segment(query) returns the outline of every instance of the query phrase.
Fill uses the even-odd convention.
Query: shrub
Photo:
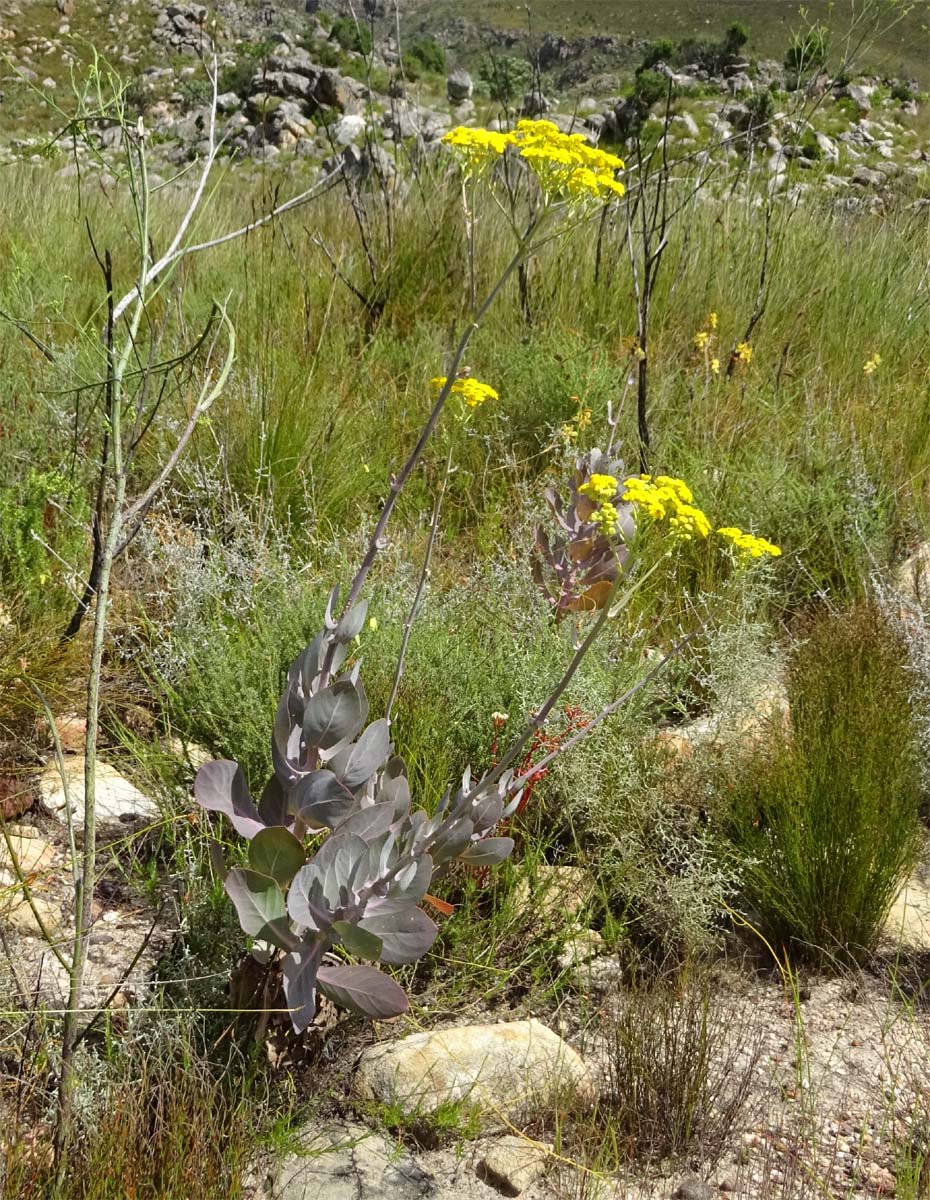
[[[526,60],[515,56],[489,56],[484,59],[479,69],[479,76],[488,86],[491,99],[506,106],[525,93],[532,80],[532,67]]]
[[[873,605],[864,603],[844,615],[822,617],[811,626],[807,640],[798,646],[789,665],[790,729],[773,729],[771,750],[732,778],[729,817],[732,837],[743,858],[744,901],[775,949],[818,961],[858,961],[874,947],[895,894],[920,855],[920,777],[911,687],[903,646]]]
[[[344,50],[369,55],[372,50],[372,36],[370,28],[357,22],[349,17],[340,17],[334,21],[330,34],[330,39],[336,41]]]
[[[671,39],[665,38],[651,43],[645,52],[642,62],[637,70],[637,75],[654,67],[661,61],[671,65],[677,61],[677,55],[675,43]]]
[[[38,604],[47,607],[53,586],[51,581],[60,575],[60,560],[70,561],[78,555],[83,539],[80,516],[69,511],[67,499],[69,488],[66,480],[56,471],[39,471],[32,468],[20,484],[0,487],[0,577],[6,599],[22,602],[28,610]]]
[[[681,1155],[714,1162],[736,1129],[745,1122],[753,1091],[753,1075],[761,1054],[762,1032],[746,1016],[734,1015],[732,1003],[724,1006],[713,1001],[717,988],[711,978],[702,973],[690,979],[662,978],[652,985],[636,984],[621,998],[616,1014],[608,1019],[606,1033],[607,1087],[598,1111],[632,1157],[654,1161]]]
[[[404,59],[406,68],[411,62],[424,71],[436,74],[443,74],[446,69],[446,59],[444,47],[434,39],[429,37],[421,37],[414,40],[408,48]]]
[[[645,109],[649,109],[668,95],[669,81],[666,76],[658,72],[650,70],[643,70],[637,74],[634,89],[634,99]]]
[[[749,30],[743,23],[737,20],[730,24],[725,34],[723,45],[727,53],[735,56],[749,40]]]
[[[238,47],[236,61],[231,65],[223,68],[218,79],[218,93],[233,92],[240,96],[246,96],[250,89],[252,79],[261,62],[273,49],[269,43],[259,42],[257,43],[245,43]]]
[[[762,137],[766,136],[769,131],[768,127],[775,113],[775,99],[771,90],[767,89],[755,93],[746,100],[746,105],[749,112],[747,130],[751,136]]]
[[[917,93],[910,83],[899,79],[894,81],[890,93],[891,98],[896,101],[902,103],[916,100]]]
[[[798,74],[821,67],[825,63],[829,47],[829,30],[824,26],[815,26],[804,32],[796,34],[786,53],[784,62],[787,69]]]

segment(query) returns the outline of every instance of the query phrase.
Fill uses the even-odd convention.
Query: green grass
[[[822,615],[794,650],[789,669],[790,730],[773,732],[771,745],[753,761],[742,763],[728,782],[727,803],[731,833],[743,864],[743,898],[751,918],[777,952],[822,963],[860,962],[875,946],[894,896],[919,859],[922,847],[920,766],[911,688],[902,644],[875,607],[863,605],[844,615]]]

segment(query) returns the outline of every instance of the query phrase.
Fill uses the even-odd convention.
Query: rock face
[[[417,1165],[411,1157],[385,1138],[360,1125],[348,1123],[316,1132],[307,1142],[305,1154],[291,1156],[284,1161],[273,1194],[276,1200],[428,1200],[439,1195],[432,1176]]]
[[[462,68],[457,68],[447,77],[447,95],[451,104],[458,104],[471,98],[473,93],[473,81],[470,73]]]
[[[110,764],[98,760],[95,773],[96,785],[96,810],[98,827],[102,833],[126,832],[136,825],[156,821],[160,815],[156,803],[127,780]],[[43,770],[38,781],[42,802],[52,815],[63,824],[67,823],[65,787],[57,763],[51,763]],[[84,820],[84,782],[85,760],[83,754],[66,758],[64,763],[75,828],[79,832]]]
[[[399,1105],[409,1114],[427,1115],[446,1103],[462,1102],[479,1107],[487,1124],[499,1123],[502,1117],[518,1123],[550,1108],[562,1096],[571,1091],[576,1104],[593,1103],[597,1090],[592,1076],[580,1056],[552,1031],[536,1020],[461,1027],[420,1034],[369,1048],[362,1055],[353,1088],[361,1098]]]
[[[478,1176],[504,1195],[514,1197],[519,1195],[545,1174],[552,1145],[538,1144],[519,1136],[509,1135],[497,1140],[488,1151],[478,1168]]]

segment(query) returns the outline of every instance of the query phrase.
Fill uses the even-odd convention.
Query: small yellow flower
[[[569,442],[573,442],[576,440],[578,432],[574,425],[567,423],[562,425],[560,430],[561,436]]]
[[[718,325],[718,317],[716,311],[711,311],[708,316],[708,324],[711,330],[716,330]]]
[[[472,377],[457,378],[450,388],[450,394],[460,396],[466,405],[472,408],[479,407],[488,400],[499,400],[499,395],[496,390]],[[447,383],[447,377],[435,377],[429,381],[437,390],[441,390]]]
[[[711,372],[715,375],[719,375],[720,369],[720,361],[718,357],[713,357],[710,361],[710,368]]]
[[[614,533],[619,523],[619,514],[615,506],[609,502],[603,502],[590,519],[604,534],[608,536]]]
[[[753,355],[753,350],[749,343],[745,342],[739,342],[735,348],[734,353],[734,358],[742,364],[747,365],[751,363]]]
[[[371,632],[375,632],[378,630],[379,624],[377,617],[371,617],[368,622],[368,627]]]
[[[589,480],[578,488],[578,492],[600,505],[605,505],[614,500],[618,489],[616,478],[610,475],[594,473],[590,476]]]
[[[737,527],[722,527],[717,530],[718,534],[731,544],[732,548],[737,552],[738,561],[744,566],[750,559],[758,559],[766,556],[771,557],[779,557],[782,553],[779,547],[762,538],[746,533]]]
[[[578,429],[581,430],[587,428],[591,421],[592,411],[590,407],[583,407],[578,410],[577,421]]]
[[[876,352],[864,363],[863,371],[867,376],[871,376],[881,364],[882,360],[880,353]]]
[[[694,341],[695,348],[702,353],[707,346],[711,336],[709,332],[705,330],[701,330],[695,334]]]

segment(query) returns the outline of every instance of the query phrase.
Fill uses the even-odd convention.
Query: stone
[[[83,752],[86,733],[86,718],[76,713],[53,714],[54,727],[63,752]],[[39,723],[39,732],[46,740],[46,744],[50,747],[54,745],[54,741],[46,719],[42,718]]]
[[[517,1197],[545,1174],[552,1149],[552,1144],[538,1144],[529,1139],[509,1134],[494,1142],[479,1164],[477,1172],[480,1178],[506,1196]]]
[[[675,120],[679,123],[682,124],[690,137],[695,138],[699,137],[699,128],[693,116],[688,112],[682,112],[676,116]]]
[[[11,929],[22,936],[44,939],[42,924],[50,936],[60,934],[63,922],[61,908],[52,900],[32,893],[32,905],[30,905],[10,877],[4,876],[2,880],[3,886],[3,898],[0,904],[0,919]]]
[[[447,81],[447,96],[450,103],[455,104],[471,99],[473,92],[473,81],[470,73],[462,68],[457,68],[449,74]]]
[[[536,870],[536,878],[531,881],[526,875],[520,878],[514,896],[514,907],[520,911],[530,909],[542,924],[556,924],[562,928],[567,924],[576,924],[576,919],[590,900],[594,889],[592,880],[585,869],[580,867],[540,864]]]
[[[348,1122],[323,1129],[314,1128],[304,1142],[304,1154],[290,1156],[282,1163],[273,1193],[276,1200],[430,1200],[439,1194],[432,1176],[418,1165],[410,1155],[381,1135],[373,1133],[364,1126]]]
[[[232,113],[237,111],[241,106],[240,98],[236,92],[231,91],[217,95],[217,110],[222,113]]]
[[[870,96],[872,89],[859,85],[851,84],[846,87],[846,95],[856,106],[860,114],[868,113],[871,109],[871,105]]]
[[[114,832],[125,831],[135,825],[156,822],[160,816],[158,807],[153,800],[137,788],[111,765],[98,759],[95,772],[96,790],[96,813],[98,828],[102,832]],[[41,800],[50,813],[63,824],[67,824],[65,787],[57,763],[50,763],[40,774],[38,781]],[[66,758],[64,765],[76,833],[80,833],[84,819],[84,784],[85,756],[79,755]]]
[[[50,869],[57,856],[57,851],[48,841],[40,836],[33,828],[13,826],[7,829],[13,857],[10,853],[10,848],[4,838],[0,838],[0,869],[9,873],[14,871],[14,856],[21,872],[25,875],[32,886],[29,876]]]
[[[523,117],[532,119],[541,117],[549,111],[550,105],[549,101],[542,92],[537,89],[528,93],[524,96],[521,111]]]
[[[581,931],[576,935],[566,941],[564,948],[558,958],[558,964],[561,970],[569,970],[584,965],[604,952],[605,944],[604,939],[598,931],[591,929]]]
[[[672,1193],[672,1200],[713,1200],[716,1195],[716,1190],[698,1176],[690,1174],[684,1177]]]
[[[930,889],[927,884],[926,868],[919,868],[905,884],[893,902],[884,926],[884,933],[894,944],[921,950],[930,950]]]
[[[817,131],[815,134],[816,143],[820,150],[823,160],[830,163],[839,163],[839,150],[835,141],[824,133]]]
[[[315,99],[321,105],[334,108],[343,113],[357,110],[360,105],[357,91],[358,85],[352,80],[347,79],[330,69],[324,69],[320,74],[315,87]]]
[[[358,140],[364,135],[366,128],[366,120],[362,115],[344,114],[331,128],[331,133],[334,144],[338,146],[345,146]]]
[[[851,177],[853,183],[861,187],[880,187],[883,182],[884,178],[882,174],[863,165],[856,167]]]
[[[444,1104],[461,1102],[479,1107],[486,1123],[521,1122],[548,1110],[570,1091],[576,1106],[593,1104],[597,1094],[596,1082],[583,1060],[567,1043],[536,1019],[523,1021],[458,1027],[411,1035],[395,1042],[386,1042],[366,1049],[361,1057],[353,1088],[360,1098],[400,1106],[406,1114],[427,1115]]]

